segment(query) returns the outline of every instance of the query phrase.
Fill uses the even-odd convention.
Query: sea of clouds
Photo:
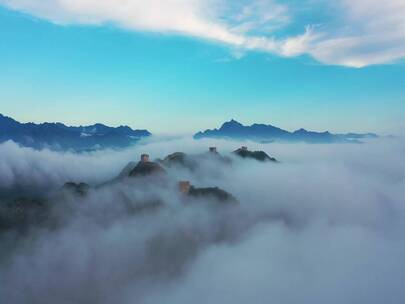
[[[194,140],[186,138],[148,140],[132,148],[119,151],[110,150],[77,154],[69,152],[37,151],[8,142],[0,145],[0,204],[17,191],[22,195],[45,193],[58,205],[53,214],[62,224],[55,229],[36,228],[23,237],[12,231],[0,234],[0,303],[148,303],[275,303],[280,304],[313,303],[385,303],[400,304],[405,298],[405,237],[405,140],[399,137],[378,139],[362,144],[264,144],[219,140]],[[85,197],[58,195],[54,193],[67,181],[85,182],[95,186],[114,178],[129,161],[137,161],[141,153],[149,153],[152,158],[161,158],[173,152],[201,153],[214,144],[224,156],[243,144],[253,150],[263,150],[278,159],[280,163],[263,163],[235,158],[231,166],[215,162],[202,162],[200,170],[193,172],[183,168],[172,168],[168,174],[171,182],[155,184],[148,180],[127,181],[93,190]],[[239,200],[239,206],[217,207],[202,201],[194,201],[184,204],[175,184],[176,180],[189,180],[197,187],[218,186],[232,193]],[[137,213],[129,213],[138,202],[164,201],[166,207]]]

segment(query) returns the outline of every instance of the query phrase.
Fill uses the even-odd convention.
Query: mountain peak
[[[243,127],[243,125],[237,121],[233,119],[230,120],[230,121],[223,123],[223,126],[222,124],[221,129],[226,128],[232,128],[239,127]]]
[[[306,130],[307,129],[301,128],[293,132],[296,134],[305,133],[309,132]]]

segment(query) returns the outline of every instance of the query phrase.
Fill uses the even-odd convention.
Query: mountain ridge
[[[37,149],[45,148],[45,147],[56,150],[64,149],[62,150],[70,149],[79,151],[86,150],[91,150],[101,148],[120,148],[129,146],[135,143],[141,139],[152,135],[148,130],[142,129],[132,129],[128,126],[110,127],[101,123],[85,126],[68,126],[59,122],[52,123],[46,122],[38,124],[31,122],[25,123],[21,123],[10,117],[0,114],[0,143],[11,140],[21,145]]]
[[[269,124],[268,125],[255,123],[249,126],[244,125],[233,119],[224,123],[223,123],[219,129],[209,129],[195,133],[194,135],[194,139],[210,138],[216,138],[247,139],[257,141],[274,141],[297,142],[322,143],[361,143],[360,139],[371,138],[375,138],[379,135],[372,133],[356,133],[334,134],[327,131],[321,132],[309,131],[302,128],[291,132]]]

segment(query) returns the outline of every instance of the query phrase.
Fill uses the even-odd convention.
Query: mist
[[[383,138],[360,144],[263,144],[222,140],[193,140],[189,138],[160,139],[153,138],[129,149],[119,151],[107,150],[77,154],[72,152],[37,151],[8,142],[0,145],[0,203],[5,203],[10,192],[27,193],[46,193],[47,200],[53,205],[52,214],[59,224],[52,229],[37,226],[21,236],[17,231],[0,232],[0,303],[11,303],[198,303],[403,303],[405,274],[405,158],[405,139],[400,138]],[[197,172],[180,167],[169,168],[167,183],[159,183],[147,178],[136,178],[90,190],[86,197],[58,191],[66,181],[83,182],[96,186],[114,178],[129,161],[138,161],[140,153],[149,153],[152,159],[178,151],[194,154],[205,152],[209,146],[216,146],[221,154],[232,157],[232,165],[202,160]],[[236,206],[216,206],[208,199],[194,199],[185,203],[175,186],[178,180],[190,180],[194,186],[217,186],[233,194],[240,203]],[[262,150],[278,159],[279,163],[265,163],[233,157],[229,153],[244,144],[251,150]],[[157,204],[163,204],[165,208],[156,208]]]

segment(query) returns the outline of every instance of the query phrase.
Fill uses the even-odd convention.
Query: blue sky
[[[0,112],[22,121],[59,121],[69,124],[86,124],[100,122],[111,125],[125,124],[135,128],[146,128],[155,133],[192,133],[198,130],[215,127],[232,118],[247,124],[256,122],[269,123],[291,130],[302,127],[313,130],[348,131],[374,131],[384,133],[398,133],[404,128],[405,106],[405,22],[400,17],[405,10],[404,0],[393,0],[393,5],[381,8],[377,0],[359,0],[355,6],[344,0],[339,8],[323,0],[299,1],[218,1],[150,0],[151,5],[135,0],[127,7],[119,7],[126,1],[62,0],[37,1],[33,0],[0,0]],[[360,24],[371,15],[376,22],[365,28]]]

